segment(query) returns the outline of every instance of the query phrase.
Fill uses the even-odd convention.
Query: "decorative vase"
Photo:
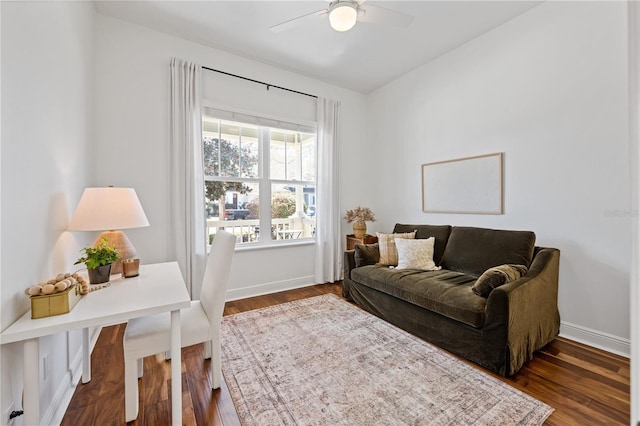
[[[366,235],[367,225],[366,227],[366,222],[362,221],[358,221],[353,223],[353,227],[354,235],[356,238],[361,239]]]
[[[89,284],[99,284],[109,282],[111,272],[111,268],[112,264],[109,264],[100,266],[94,269],[87,269],[89,277]]]

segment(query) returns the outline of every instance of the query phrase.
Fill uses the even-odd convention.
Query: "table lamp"
[[[122,272],[122,260],[130,259],[136,257],[136,252],[133,245],[124,233],[119,229],[125,229],[150,226],[134,188],[118,188],[110,186],[109,187],[91,188],[85,189],[68,227],[69,231],[103,231],[94,242],[94,246],[104,238],[119,251],[119,258],[112,266],[112,274]]]

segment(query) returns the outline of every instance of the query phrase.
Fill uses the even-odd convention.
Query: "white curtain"
[[[172,57],[170,64],[170,208],[169,234],[171,239],[169,243],[170,256],[177,260],[189,291],[193,299],[198,299],[203,275],[206,256],[204,192],[204,181],[201,142],[201,66]]]
[[[322,98],[317,99],[317,118],[318,168],[316,210],[316,246],[314,268],[314,279],[316,283],[333,282],[341,280],[342,276],[341,223],[339,183],[338,146],[337,142],[340,102]]]

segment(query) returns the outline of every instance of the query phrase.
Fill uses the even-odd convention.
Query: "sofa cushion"
[[[429,271],[441,269],[435,265],[433,258],[434,244],[435,240],[433,236],[427,239],[404,239],[400,238],[395,240],[396,247],[398,254],[398,264],[395,269],[413,269]]]
[[[519,231],[497,230],[483,228],[465,227],[454,227],[447,243],[442,260],[442,268],[479,277],[483,272],[492,267],[504,264],[517,264],[529,267],[532,259],[535,245],[535,233],[528,231]]]
[[[485,310],[487,299],[474,294],[471,287],[475,281],[475,277],[456,272],[445,270],[427,272],[414,270],[400,270],[374,265],[353,269],[351,273],[351,279],[358,283],[382,292],[476,328],[482,328],[485,321]]]
[[[514,281],[520,278],[526,274],[528,268],[523,265],[502,265],[493,267],[484,272],[472,286],[472,291],[476,294],[483,297],[488,297],[493,290],[494,289],[500,286]]]
[[[415,231],[410,232],[389,234],[383,233],[376,233],[378,240],[380,256],[379,263],[380,265],[391,266],[397,265],[398,260],[397,255],[397,251],[395,243],[395,238],[415,239]]]
[[[447,225],[419,225],[401,224],[397,223],[394,228],[393,232],[398,233],[416,231],[415,239],[426,239],[433,236],[435,239],[434,254],[433,258],[436,265],[440,265],[451,230],[451,226]]]
[[[357,267],[376,264],[379,260],[380,255],[378,243],[372,244],[356,244],[354,248],[355,252],[354,254],[355,258],[355,267]]]

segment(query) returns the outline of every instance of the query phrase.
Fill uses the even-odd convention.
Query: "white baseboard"
[[[314,285],[314,281],[313,276],[307,276],[288,280],[266,283],[254,286],[228,290],[226,300],[229,301],[241,299],[263,295],[288,290]]]
[[[74,356],[70,366],[69,365],[68,373],[61,382],[57,389],[50,405],[47,409],[41,420],[41,424],[50,425],[59,425],[62,421],[82,374],[82,345]],[[102,327],[96,327],[90,338],[90,354],[94,348],[101,331]]]
[[[560,336],[609,352],[629,358],[630,356],[630,340],[578,325],[565,322],[561,322],[560,331]]]

